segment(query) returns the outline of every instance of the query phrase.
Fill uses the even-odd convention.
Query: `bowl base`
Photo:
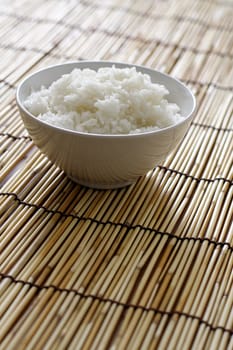
[[[72,181],[82,186],[94,189],[105,190],[112,189],[116,189],[126,187],[134,183],[133,181],[126,182],[112,183],[94,183],[83,181],[71,176],[68,176]]]

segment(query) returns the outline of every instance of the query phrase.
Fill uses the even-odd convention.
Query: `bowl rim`
[[[24,77],[17,87],[15,96],[18,107],[26,113],[31,118],[35,120],[40,124],[55,130],[69,134],[82,136],[82,137],[115,138],[128,138],[143,137],[156,134],[160,134],[180,126],[186,123],[189,119],[191,123],[191,121],[196,109],[197,105],[196,99],[194,94],[190,88],[185,84],[178,79],[168,74],[156,69],[142,65],[140,65],[118,61],[104,60],[84,60],[76,61],[74,60],[47,66],[35,71],[28,75]],[[188,93],[191,98],[192,103],[192,107],[190,113],[180,121],[167,127],[135,133],[119,134],[90,133],[65,128],[53,125],[45,121],[39,119],[25,108],[23,102],[20,98],[20,92],[24,84],[35,75],[42,73],[44,71],[64,66],[80,64],[100,64],[103,68],[107,63],[107,66],[116,64],[126,68],[129,67],[134,67],[140,69],[147,70],[149,75],[149,71],[153,71],[165,77],[174,81],[179,85],[183,87]],[[61,71],[61,76],[69,73],[62,73]]]

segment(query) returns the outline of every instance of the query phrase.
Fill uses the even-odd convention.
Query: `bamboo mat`
[[[0,84],[1,108],[0,135],[1,143],[0,194],[1,270],[0,309],[1,315],[0,338],[1,349],[220,349],[233,349],[233,82],[233,0],[59,0],[12,0],[0,2]],[[186,83],[196,95],[198,107],[193,122],[182,143],[164,163],[157,166],[135,184],[119,190],[98,191],[74,184],[34,146],[23,125],[16,106],[15,89],[24,76],[42,67],[70,60],[103,59],[140,64],[166,72]]]

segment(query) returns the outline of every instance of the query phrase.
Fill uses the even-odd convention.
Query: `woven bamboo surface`
[[[13,0],[0,2],[0,73],[1,99],[0,120],[1,157],[0,180],[1,269],[0,310],[1,315],[0,338],[1,349],[191,349],[233,349],[233,19],[233,0],[59,0]],[[113,60],[140,64],[166,72],[186,83],[196,95],[198,107],[193,122],[182,143],[164,163],[157,166],[135,184],[122,189],[102,191],[85,188],[73,183],[34,146],[23,125],[15,101],[15,89],[24,76],[37,69],[64,61],[94,59]]]

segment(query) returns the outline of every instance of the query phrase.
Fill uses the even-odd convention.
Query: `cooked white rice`
[[[49,88],[42,87],[40,91],[33,92],[24,102],[25,107],[34,115],[44,121],[59,127],[70,129],[87,133],[118,134],[138,133],[166,127],[176,123],[182,118],[179,113],[179,107],[175,104],[168,103],[165,97],[170,93],[164,86],[152,83],[149,76],[136,71],[136,68],[129,68],[119,69],[114,66],[109,68],[101,68],[97,71],[89,69],[75,69],[69,74],[64,75],[56,81]]]

